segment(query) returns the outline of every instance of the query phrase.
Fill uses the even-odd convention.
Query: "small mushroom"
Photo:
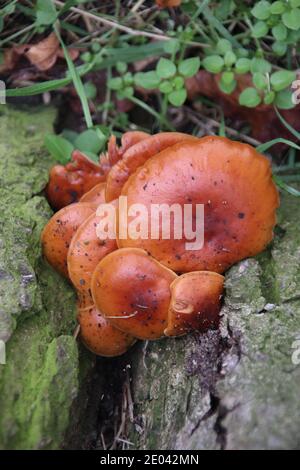
[[[81,297],[78,301],[78,313],[77,317],[80,327],[80,337],[85,346],[94,354],[106,357],[114,357],[124,354],[137,340],[131,336],[113,327],[100,313],[93,304],[87,305],[87,301]]]
[[[89,202],[93,203],[97,206],[103,203],[105,203],[105,191],[106,183],[99,183],[87,192],[81,197],[79,202]]]
[[[204,209],[204,245],[194,249],[188,249],[186,244],[191,242],[183,230],[182,237],[177,240],[171,231],[171,239],[162,239],[162,220],[159,221],[159,238],[135,239],[130,238],[118,239],[119,248],[132,247],[144,249],[160,262],[176,272],[186,272],[200,270],[206,270],[221,273],[240,260],[255,255],[263,250],[272,239],[274,226],[276,222],[276,209],[279,204],[278,192],[272,178],[270,161],[250,146],[221,137],[209,136],[194,142],[182,142],[168,148],[149,160],[131,176],[123,188],[122,195],[127,196],[128,207],[136,203],[143,204],[151,215],[151,205],[156,204],[180,205],[182,215],[186,205],[190,205],[193,212],[192,222],[195,222],[196,205],[201,205]]]
[[[123,186],[131,175],[151,157],[157,154],[163,150],[179,142],[188,141],[197,141],[197,138],[186,134],[173,132],[165,132],[150,136],[131,146],[124,153],[121,158],[111,169],[107,176],[106,197],[107,202],[111,201],[119,197]]]
[[[204,331],[210,328],[216,327],[218,323],[224,280],[223,276],[214,272],[204,271],[197,271],[184,274],[175,279],[170,286],[172,295],[168,315],[168,325],[164,333],[168,336],[178,336],[183,335],[191,331]]]
[[[94,272],[91,285],[92,294],[96,307],[113,326],[137,338],[144,339],[156,339],[162,337],[167,326],[167,313],[171,298],[170,285],[177,276],[174,272],[163,266],[143,250],[131,248],[114,251],[101,260]]]
[[[67,255],[71,241],[78,228],[88,217],[94,213],[95,209],[94,205],[90,203],[74,203],[62,209],[53,215],[43,230],[41,237],[43,253],[49,264],[66,277],[68,277],[67,260]]]

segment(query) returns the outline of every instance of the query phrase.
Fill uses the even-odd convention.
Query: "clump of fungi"
[[[94,353],[104,356],[116,356],[122,354],[138,339],[154,340],[166,336],[179,336],[195,330],[202,331],[218,326],[224,280],[222,273],[238,261],[261,252],[271,240],[276,219],[275,211],[279,203],[278,193],[273,181],[269,161],[249,145],[214,136],[199,138],[180,133],[161,133],[151,136],[142,132],[129,132],[124,134],[119,148],[113,135],[110,140],[107,153],[100,157],[99,165],[78,152],[74,152],[72,162],[65,166],[57,165],[51,170],[47,193],[51,205],[59,211],[54,214],[42,233],[43,252],[49,263],[63,275],[70,279],[78,293],[78,318],[82,341]],[[200,250],[186,250],[186,238],[160,239],[119,237],[119,224],[116,220],[116,238],[103,240],[99,239],[96,228],[101,216],[97,214],[97,206],[109,201],[117,207],[119,196],[126,196],[129,204],[141,203],[147,208],[155,204],[204,204],[204,244]]]

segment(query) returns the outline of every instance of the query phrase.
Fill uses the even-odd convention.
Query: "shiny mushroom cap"
[[[94,203],[96,207],[100,204],[105,203],[105,193],[106,183],[99,183],[96,185],[81,197],[79,202],[85,202]]]
[[[171,298],[170,285],[177,277],[175,273],[163,266],[144,251],[132,248],[114,251],[101,260],[95,269],[92,279],[91,288],[93,299],[97,308],[113,326],[140,339],[156,339],[162,337],[167,326],[167,312]]]
[[[77,317],[80,327],[80,337],[85,346],[92,352],[97,355],[107,357],[114,357],[124,354],[137,340],[131,336],[113,327],[101,314],[94,305],[85,306],[86,301],[79,298],[78,305],[78,313]]]
[[[173,281],[170,287],[172,295],[168,315],[168,325],[164,333],[168,336],[180,336],[194,330],[199,331],[204,331],[210,328],[217,326],[220,312],[224,280],[223,276],[214,272],[204,271],[197,271],[184,274]]]
[[[72,238],[81,224],[91,215],[94,213],[95,209],[94,205],[90,203],[74,203],[62,209],[53,215],[43,230],[41,237],[43,253],[45,257],[51,266],[66,277],[68,277],[67,260],[67,255]]]
[[[130,176],[150,158],[165,149],[179,142],[188,141],[194,141],[198,140],[197,138],[186,134],[174,132],[165,132],[156,134],[143,139],[139,142],[129,147],[128,150],[123,153],[122,157],[111,169],[107,177],[106,196],[106,201],[110,201],[118,198],[121,193],[122,188]]]
[[[117,249],[116,239],[112,238],[101,239],[97,232],[97,228],[102,219],[103,218],[94,213],[87,218],[80,226],[72,238],[68,252],[67,260],[69,276],[76,289],[81,292],[86,292],[90,290],[91,278],[94,270],[101,259],[111,252]]]
[[[135,240],[131,238],[118,239],[119,248],[132,247],[144,249],[161,263],[177,272],[186,272],[200,270],[206,270],[221,273],[238,261],[261,252],[272,239],[276,216],[275,211],[279,204],[278,192],[272,178],[270,162],[249,145],[231,141],[222,137],[209,136],[194,142],[182,142],[166,149],[149,160],[131,176],[123,188],[122,195],[127,196],[128,207],[134,203],[144,204],[148,211],[148,222],[151,226],[150,216],[152,204],[180,205],[182,215],[185,204],[192,208],[191,226],[194,231],[196,221],[200,222],[196,233],[201,232],[201,204],[204,211],[204,244],[191,248],[186,244],[195,241],[186,235],[182,225],[182,239],[176,239],[171,231],[171,239],[162,239],[162,219],[159,223],[159,239],[148,238]],[[200,205],[199,213],[200,217],[196,218],[196,205]]]

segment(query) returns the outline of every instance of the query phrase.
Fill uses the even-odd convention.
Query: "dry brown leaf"
[[[51,69],[56,62],[58,58],[64,58],[64,54],[62,50],[59,46],[59,42],[54,32],[47,37],[36,44],[26,44],[19,46],[14,46],[10,49],[5,50],[4,55],[4,61],[0,68],[0,73],[2,73],[13,70],[16,66],[20,58],[24,56],[28,59],[30,63],[36,67],[40,71],[45,71]],[[75,60],[79,56],[79,51],[73,48],[69,48],[68,51],[72,60]]]
[[[28,60],[40,70],[44,71],[50,69],[55,63],[57,59],[59,48],[59,42],[54,32],[50,34],[50,35],[38,43],[32,46],[28,46],[24,53]]]

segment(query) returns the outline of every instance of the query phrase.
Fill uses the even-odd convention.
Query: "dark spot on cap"
[[[244,219],[245,215],[245,213],[241,212],[238,213],[238,218],[243,219]]]

